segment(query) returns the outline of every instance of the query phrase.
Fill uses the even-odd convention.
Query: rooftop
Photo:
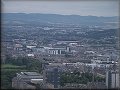
[[[41,74],[34,72],[33,72],[20,72],[23,74],[31,76],[37,76]]]
[[[22,73],[17,73],[17,77],[26,78],[32,79],[37,78],[35,79],[42,78],[43,78],[43,76],[36,72],[20,72]]]

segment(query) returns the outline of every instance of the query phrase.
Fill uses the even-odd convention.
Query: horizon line
[[[73,14],[63,14],[51,13],[42,13],[32,12],[28,13],[22,12],[1,12],[1,14],[46,14],[57,15],[70,16],[86,16],[99,17],[119,17],[119,15],[117,16],[118,15],[114,16],[101,16],[89,15],[85,15]]]

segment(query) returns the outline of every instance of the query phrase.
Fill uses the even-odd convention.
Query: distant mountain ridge
[[[13,21],[17,21],[27,23],[34,23],[32,22],[36,23],[40,23],[38,22],[43,23],[58,23],[73,24],[82,24],[86,25],[84,24],[92,25],[92,24],[96,25],[101,24],[105,24],[107,22],[114,22],[118,21],[118,17],[117,16],[109,17],[102,17],[92,16],[88,16],[72,15],[67,15],[51,14],[46,14],[32,13],[28,14],[24,13],[3,13],[2,16],[3,20],[11,22]]]

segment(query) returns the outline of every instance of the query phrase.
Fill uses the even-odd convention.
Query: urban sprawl
[[[19,57],[24,58],[36,60],[40,62],[41,66],[40,71],[35,70],[31,71],[19,71],[15,72],[14,76],[11,79],[11,87],[17,89],[34,89],[41,88],[45,89],[47,88],[52,89],[57,88],[61,89],[70,88],[79,88],[84,89],[101,88],[105,89],[106,88],[119,88],[119,83],[118,65],[119,53],[117,47],[117,43],[118,37],[116,34],[117,29],[111,29],[111,27],[107,26],[87,25],[71,24],[51,23],[27,24],[22,23],[15,21],[12,23],[6,24],[7,22],[3,25],[2,38],[2,54],[1,52],[2,64],[4,65],[10,62],[7,62],[8,58],[11,58],[17,61]],[[3,67],[2,67],[4,71],[4,69],[7,70]]]

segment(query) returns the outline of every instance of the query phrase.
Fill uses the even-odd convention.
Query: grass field
[[[1,67],[1,69],[25,69],[27,67],[25,66],[20,66],[9,64],[2,64]]]
[[[16,73],[20,73],[20,72],[33,71],[33,70],[27,70],[25,65],[22,66],[12,65],[12,64],[3,64],[1,65],[1,86],[2,86],[2,89],[12,89],[12,78],[16,76]],[[34,70],[34,71],[36,71]]]

